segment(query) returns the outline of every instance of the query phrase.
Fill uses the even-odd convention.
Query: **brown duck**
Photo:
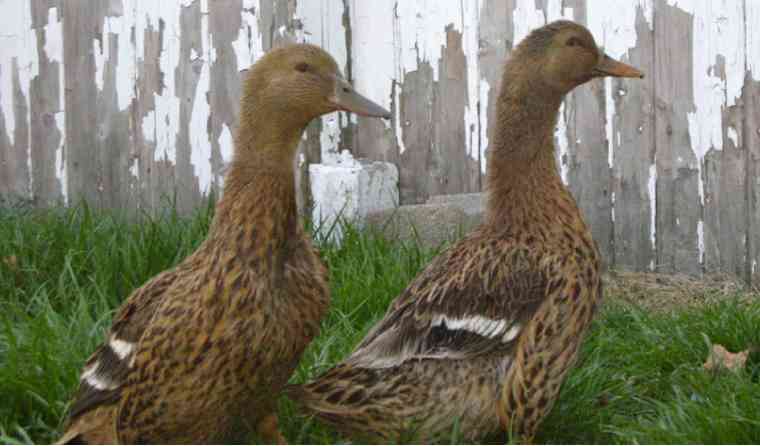
[[[255,431],[267,442],[281,442],[275,411],[275,400],[296,366],[305,347],[318,334],[319,324],[328,307],[327,271],[297,219],[294,180],[294,156],[304,128],[314,117],[336,110],[347,110],[366,115],[388,117],[390,113],[356,93],[341,76],[335,61],[324,51],[311,45],[296,45],[271,51],[253,66],[245,81],[235,153],[209,235],[199,248],[176,267],[159,274],[134,292],[118,312],[106,340],[86,362],[61,442],[124,443],[198,443],[230,441]]]
[[[306,410],[344,433],[376,441],[397,441],[401,438],[427,442],[457,431],[470,441],[500,430],[510,431],[530,442],[542,417],[551,409],[601,297],[599,252],[572,196],[558,175],[554,152],[553,133],[562,99],[575,87],[600,76],[642,77],[642,73],[603,54],[586,28],[572,22],[558,21],[533,31],[516,48],[504,71],[492,147],[488,161],[488,201],[485,221],[477,230],[436,257],[393,303],[388,311],[347,359],[307,385],[288,388],[287,392]]]

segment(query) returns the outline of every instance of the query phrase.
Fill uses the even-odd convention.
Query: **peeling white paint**
[[[747,61],[747,67],[753,80],[760,81],[760,26],[751,26],[751,24],[760,24],[760,2],[753,0],[745,0],[746,31],[745,48],[745,53]]]
[[[656,251],[656,229],[657,207],[657,196],[656,192],[657,178],[656,155],[655,158],[649,169],[648,191],[648,195],[650,206],[650,240],[653,251]]]
[[[65,144],[65,113],[62,111],[56,113],[54,117],[56,125],[62,134],[62,137],[58,147],[55,152],[55,172],[61,186],[62,197],[65,205],[68,203],[68,195],[67,172],[65,161],[65,150],[64,152]],[[64,91],[62,87],[60,91]]]
[[[405,72],[414,71],[422,61],[429,62],[433,69],[434,82],[438,80],[440,66],[441,48],[446,46],[446,27],[452,25],[455,30],[463,33],[464,23],[464,13],[461,2],[433,0],[419,0],[417,1],[400,1],[396,3],[397,17],[400,41],[395,42],[400,53],[400,60],[401,66]],[[469,15],[473,15],[473,8],[466,8]],[[477,6],[474,12],[477,16]]]
[[[395,123],[397,142],[402,154],[406,148],[403,142],[403,131],[406,124],[401,120],[399,102],[405,74],[419,69],[419,63],[426,62],[432,66],[434,81],[440,76],[440,62],[442,50],[446,45],[446,27],[450,26],[462,34],[462,43],[467,59],[467,103],[464,112],[464,123],[466,131],[465,150],[474,160],[479,156],[474,146],[479,135],[470,131],[476,128],[479,117],[482,126],[485,122],[485,110],[478,115],[478,103],[482,99],[478,60],[478,22],[482,0],[475,2],[463,2],[432,0],[422,0],[414,2],[400,2],[392,0],[383,0],[364,2],[353,0],[351,4],[352,32],[353,42],[351,55],[353,63],[356,88],[388,108],[391,98],[396,104]],[[390,97],[394,79],[397,83],[395,98]],[[480,102],[482,111],[484,102]]]
[[[243,9],[241,12],[241,27],[238,34],[238,38],[231,43],[235,52],[239,71],[246,69],[255,63],[264,53],[262,45],[263,42],[259,28],[260,10],[259,0],[243,0]]]
[[[28,107],[30,80],[39,74],[39,69],[37,55],[37,43],[32,24],[30,3],[16,0],[0,0],[0,31],[0,83],[0,112],[4,114],[7,131],[11,144],[14,144],[16,126],[14,108],[13,69],[13,60],[17,62],[20,87]]]
[[[136,96],[137,70],[135,65],[136,55],[136,47],[130,40],[131,28],[136,25],[136,2],[132,0],[125,0],[124,16],[106,17],[104,25],[103,45],[105,53],[102,63],[97,61],[100,56],[96,54],[96,63],[101,67],[96,73],[96,80],[99,84],[99,88],[102,89],[103,76],[102,67],[106,61],[112,57],[117,57],[116,72],[115,79],[119,110],[127,110]],[[118,39],[118,54],[114,55],[110,54],[109,45],[109,39]],[[97,42],[95,46],[97,52]]]
[[[480,162],[480,168],[482,173],[486,173],[487,163],[487,158],[486,153],[489,145],[488,118],[488,112],[489,96],[491,92],[491,87],[486,78],[484,76],[480,81],[479,89],[480,97],[480,152],[479,156]]]
[[[234,151],[234,138],[231,130],[228,125],[224,124],[218,141],[220,146],[221,158],[224,163],[229,163],[232,159]]]
[[[556,146],[558,163],[561,178],[564,184],[568,186],[568,173],[569,169],[567,164],[569,143],[567,128],[567,117],[565,111],[565,104],[563,103],[560,108],[558,121],[555,129],[554,136]]]
[[[698,251],[698,256],[700,264],[703,265],[705,258],[705,253],[704,230],[704,221],[700,218],[697,224],[697,231],[698,239],[697,243]]]
[[[63,64],[63,23],[58,18],[58,8],[50,8],[48,11],[48,20],[44,30],[45,38],[45,45],[43,50],[47,58],[52,62],[58,62],[59,102],[59,108],[54,115],[54,119],[57,128],[61,134],[61,138],[58,146],[55,151],[55,165],[54,172],[61,186],[62,197],[65,204],[68,202],[68,189],[64,151],[66,135],[64,105],[65,101],[64,75]]]
[[[401,109],[400,105],[401,103],[401,92],[402,88],[400,84],[398,84],[395,90],[394,95],[395,93],[394,102],[396,105],[395,110],[392,111],[394,114],[393,120],[395,125],[396,137],[396,141],[399,148],[399,153],[403,154],[406,150],[405,144],[403,140],[403,131],[402,127],[405,123],[402,122]]]
[[[611,194],[611,220],[614,224],[615,220],[615,211],[616,195],[614,191]]]
[[[461,2],[462,14],[462,45],[466,60],[467,76],[467,101],[465,105],[464,120],[466,153],[474,160],[479,159],[480,153],[477,145],[480,134],[478,127],[479,119],[484,126],[487,122],[487,113],[479,112],[479,102],[480,109],[487,108],[488,101],[480,103],[481,97],[479,91],[481,78],[479,71],[479,19],[482,0],[476,1]]]
[[[597,0],[587,5],[587,26],[592,33],[598,45],[611,57],[618,59],[624,59],[629,49],[634,48],[637,42],[636,22],[638,9],[642,8],[644,16],[651,28],[653,21],[653,9],[652,0],[605,0],[601,2]]]
[[[198,179],[200,191],[204,193],[209,190],[213,179],[210,161],[212,149],[210,138],[207,130],[210,107],[206,93],[210,85],[210,66],[213,55],[208,29],[208,0],[201,0],[201,23],[202,51],[205,55],[194,100],[190,123],[191,163],[194,167],[194,172]]]
[[[612,78],[608,77],[604,79],[605,85],[605,131],[608,150],[608,166],[612,168],[614,164],[614,149],[615,147],[613,137],[613,127],[615,116],[615,104],[612,92]]]
[[[348,49],[346,43],[346,30],[343,25],[344,3],[327,0],[316,0],[307,2],[298,2],[296,14],[300,17],[303,25],[303,37],[305,41],[319,46],[331,54],[345,76],[347,76]],[[322,123],[322,131],[320,135],[322,160],[323,164],[338,164],[339,151],[338,147],[341,139],[341,125],[345,126],[349,123],[345,113],[335,112],[321,117]],[[364,90],[358,90],[365,94]]]
[[[692,15],[694,20],[693,45],[693,78],[694,110],[688,113],[689,134],[691,139],[691,145],[698,161],[699,199],[704,205],[704,188],[702,171],[704,163],[704,157],[710,149],[723,150],[723,132],[722,109],[736,104],[736,99],[740,97],[744,79],[745,53],[744,12],[743,2],[731,0],[698,0],[684,1],[668,0],[669,4],[677,7]],[[721,71],[725,72],[724,80]],[[725,66],[723,71],[719,65]]]
[[[163,75],[163,89],[160,94],[154,92],[155,108],[153,134],[145,134],[145,139],[156,142],[155,155],[155,160],[165,159],[176,164],[176,141],[179,125],[179,99],[176,95],[175,86],[175,74],[179,61],[181,28],[180,24],[181,4],[169,2],[137,2],[137,29],[146,29],[151,26],[154,31],[159,30],[161,20],[163,20],[164,28],[161,56],[159,62],[160,69]],[[143,33],[137,33],[138,58],[143,58],[145,45]],[[150,115],[145,118],[150,119]]]
[[[640,7],[651,28],[653,10],[651,0],[612,0],[598,5],[588,5],[587,12],[587,26],[594,36],[598,46],[604,50],[607,55],[618,60],[626,60],[628,51],[636,46],[638,37],[636,27],[637,14]],[[614,162],[614,121],[616,113],[612,78],[605,78],[605,130],[608,147],[608,165],[613,168]],[[625,91],[621,88],[616,94],[624,97]]]
[[[729,125],[727,128],[727,136],[732,142],[734,147],[738,147],[739,146],[738,139],[738,135],[737,131],[734,126]]]

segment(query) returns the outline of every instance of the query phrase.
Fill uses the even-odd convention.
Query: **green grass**
[[[182,218],[170,212],[157,217],[142,216],[138,221],[81,207],[43,211],[0,208],[0,443],[55,441],[68,400],[75,387],[82,364],[107,330],[114,310],[136,286],[182,259],[200,243],[210,223],[212,207],[202,208],[191,218]],[[760,302],[739,303],[737,299],[672,313],[651,314],[639,309],[609,303],[595,321],[577,368],[569,375],[555,408],[543,424],[537,442],[561,443],[760,443],[760,358],[753,354],[746,369],[738,373],[707,373],[701,368],[708,351],[708,342],[720,343],[735,351],[760,343]],[[390,301],[436,253],[413,244],[392,243],[379,236],[346,227],[343,245],[320,242],[323,257],[330,267],[333,305],[317,341],[308,349],[293,381],[302,381],[321,372],[345,356],[384,312]],[[293,443],[334,443],[341,440],[328,429],[296,415],[290,402],[282,399],[281,421],[286,437]]]

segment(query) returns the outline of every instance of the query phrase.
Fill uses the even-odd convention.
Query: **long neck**
[[[488,194],[487,221],[494,226],[516,226],[530,229],[553,220],[558,211],[570,220],[580,217],[574,200],[559,177],[555,159],[553,136],[563,95],[540,84],[535,78],[535,74],[513,64],[507,64],[497,110],[497,124],[492,149],[489,154],[487,185]]]
[[[244,115],[236,141],[235,155],[226,176],[224,194],[217,206],[215,218],[208,238],[243,257],[262,257],[268,262],[278,261],[271,256],[281,253],[298,229],[294,171],[294,156],[304,127],[277,125],[281,121],[270,115],[265,119],[247,119]],[[255,116],[265,116],[264,112]]]

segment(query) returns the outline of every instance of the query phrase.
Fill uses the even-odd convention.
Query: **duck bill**
[[[644,74],[634,67],[611,58],[605,54],[600,62],[594,70],[594,77],[604,77],[608,76],[615,77],[638,78],[643,78]]]
[[[386,109],[365,97],[355,91],[351,84],[340,78],[336,78],[336,85],[334,94],[330,99],[337,109],[354,113],[362,116],[377,117],[387,119],[391,119],[391,113]]]

